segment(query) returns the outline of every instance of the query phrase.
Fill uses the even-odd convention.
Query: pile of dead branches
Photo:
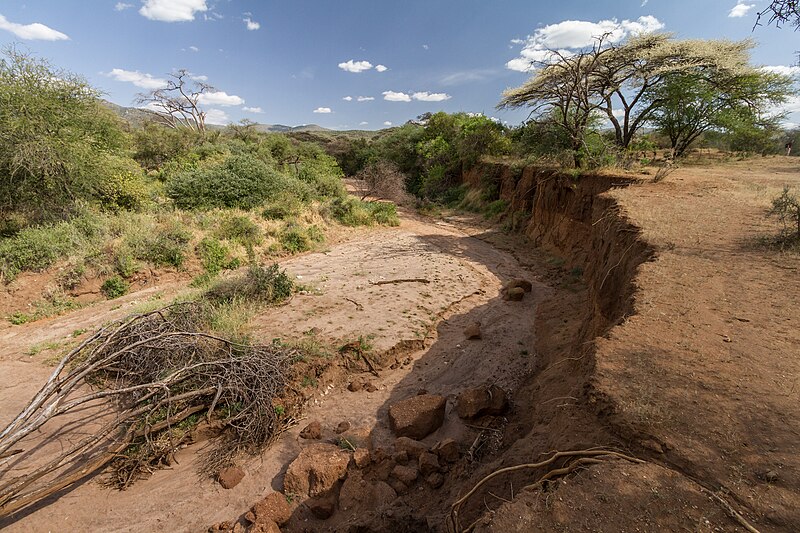
[[[277,344],[262,346],[236,343],[205,332],[208,328],[208,302],[175,304],[152,312],[137,315],[107,325],[69,352],[60,362],[43,387],[15,419],[0,434],[0,518],[14,512],[68,487],[108,464],[112,465],[112,483],[123,488],[164,462],[200,422],[208,420],[224,430],[206,464],[209,471],[219,467],[240,451],[256,451],[270,442],[282,429],[283,420],[272,402],[284,392],[289,361],[298,355],[295,348]],[[90,430],[84,430],[79,438],[64,438],[61,447],[42,445],[42,434],[59,438],[87,412]]]

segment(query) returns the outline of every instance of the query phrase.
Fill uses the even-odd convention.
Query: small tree
[[[772,205],[768,214],[777,218],[783,225],[782,237],[786,240],[800,241],[800,201],[796,194],[791,193],[789,186],[784,186],[782,194],[772,200]]]
[[[174,129],[186,128],[203,134],[206,130],[206,113],[200,105],[202,94],[215,91],[214,87],[206,83],[193,78],[187,70],[181,69],[169,75],[166,87],[139,94],[137,98],[137,104],[142,105],[156,114],[164,125]]]
[[[390,161],[381,160],[369,164],[355,175],[357,179],[361,180],[362,186],[360,192],[362,201],[369,197],[380,197],[397,202],[401,202],[408,198],[405,189],[406,176]]]

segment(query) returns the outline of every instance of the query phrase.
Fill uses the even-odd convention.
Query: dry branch
[[[378,286],[379,285],[395,284],[406,283],[418,283],[429,284],[430,282],[429,280],[422,278],[410,278],[406,279],[382,280],[373,282],[372,280],[369,284]]]
[[[283,423],[272,404],[285,388],[287,363],[297,354],[297,349],[279,345],[260,346],[236,343],[203,331],[208,328],[210,302],[176,304],[145,314],[136,315],[105,326],[65,356],[33,399],[0,433],[0,455],[6,464],[0,488],[0,519],[73,484],[111,463],[116,475],[111,478],[116,486],[123,488],[168,461],[173,453],[189,436],[204,412],[225,428],[224,436],[205,464],[208,473],[231,461],[236,452],[259,450],[279,433]],[[42,452],[35,439],[42,434],[51,435],[53,424],[62,423],[59,432],[71,424],[70,416],[88,408],[96,410],[96,428],[69,448]],[[19,449],[31,451],[20,455]]]

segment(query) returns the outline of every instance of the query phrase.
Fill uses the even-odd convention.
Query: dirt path
[[[390,441],[384,410],[395,398],[416,394],[419,388],[449,396],[469,385],[494,382],[512,392],[533,362],[533,320],[536,305],[548,294],[548,287],[536,283],[532,295],[521,302],[503,302],[498,296],[502,283],[513,277],[537,278],[511,255],[447,223],[405,218],[400,228],[376,230],[355,241],[332,246],[328,251],[297,257],[282,263],[309,291],[295,297],[288,306],[269,310],[255,319],[254,329],[262,340],[300,338],[312,331],[317,339],[334,345],[363,337],[379,352],[402,346],[408,354],[402,365],[373,378],[377,391],[350,393],[339,378],[322,376],[307,411],[307,418],[321,420],[327,434],[342,420],[378,444]],[[180,451],[172,468],[158,472],[124,492],[105,489],[92,479],[45,505],[0,524],[7,531],[150,531],[154,530],[199,531],[211,524],[241,514],[271,489],[280,489],[282,468],[301,450],[298,435],[301,425],[284,434],[266,453],[243,464],[248,476],[233,490],[224,490],[214,481],[196,477],[197,445]],[[0,401],[0,419],[6,419],[18,410],[50,370],[43,363],[44,355],[25,355],[30,345],[69,337],[74,329],[87,328],[124,312],[146,295],[140,293],[112,305],[97,306],[39,324],[0,333],[1,390],[7,391]],[[462,438],[469,430],[454,415],[438,434]],[[480,320],[485,341],[465,341],[463,331],[466,326]],[[426,280],[382,283],[400,280]]]

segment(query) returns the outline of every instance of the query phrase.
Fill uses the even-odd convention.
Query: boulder
[[[350,382],[348,386],[348,390],[352,392],[357,392],[361,391],[363,387],[363,383],[360,381],[355,380]]]
[[[394,445],[397,452],[406,452],[407,456],[415,458],[419,457],[422,453],[427,451],[427,447],[422,442],[406,437],[398,437],[395,441]]]
[[[220,471],[217,477],[221,486],[226,489],[232,489],[240,483],[246,474],[243,469],[237,466],[231,466]]]
[[[439,471],[440,467],[437,456],[429,452],[425,452],[420,455],[418,460],[419,468],[420,473],[424,476],[427,476],[432,473]]]
[[[466,419],[474,418],[480,416],[489,415],[496,416],[502,414],[508,407],[508,400],[506,392],[495,384],[489,387],[479,387],[463,391],[458,397],[456,407],[459,417]]]
[[[389,411],[390,426],[396,435],[408,437],[419,440],[437,430],[442,424],[444,420],[446,400],[443,396],[424,394],[400,401],[390,406]]]
[[[475,322],[464,329],[464,334],[467,340],[478,340],[482,339],[481,326],[481,322]]]
[[[518,278],[508,281],[504,286],[506,291],[516,288],[521,288],[525,292],[532,292],[532,283],[524,279]]]
[[[350,474],[343,484],[339,496],[339,508],[344,511],[355,509],[371,510],[378,509],[387,505],[396,498],[396,492],[386,483],[382,481],[370,482],[364,479],[360,472],[356,472]]]
[[[414,466],[408,466],[398,465],[393,468],[391,473],[392,477],[402,482],[407,486],[410,486],[418,478],[419,474],[418,469]]]
[[[329,491],[335,486],[337,482],[345,477],[347,473],[347,467],[350,460],[350,454],[336,445],[324,443],[320,443],[307,446],[289,466],[284,477],[284,492],[314,497]]]
[[[434,445],[431,451],[436,454],[437,454],[440,459],[446,462],[451,463],[455,462],[459,459],[460,453],[458,444],[455,440],[448,438]]]
[[[322,427],[320,421],[311,421],[300,433],[300,437],[305,439],[314,440],[319,440],[321,437]]]
[[[257,503],[252,507],[251,511],[253,518],[246,516],[250,521],[257,525],[269,521],[273,522],[280,526],[286,524],[292,516],[292,510],[284,494],[277,492],[273,492]]]
[[[525,290],[519,287],[515,287],[507,290],[505,294],[503,299],[509,301],[520,301],[524,298]]]

